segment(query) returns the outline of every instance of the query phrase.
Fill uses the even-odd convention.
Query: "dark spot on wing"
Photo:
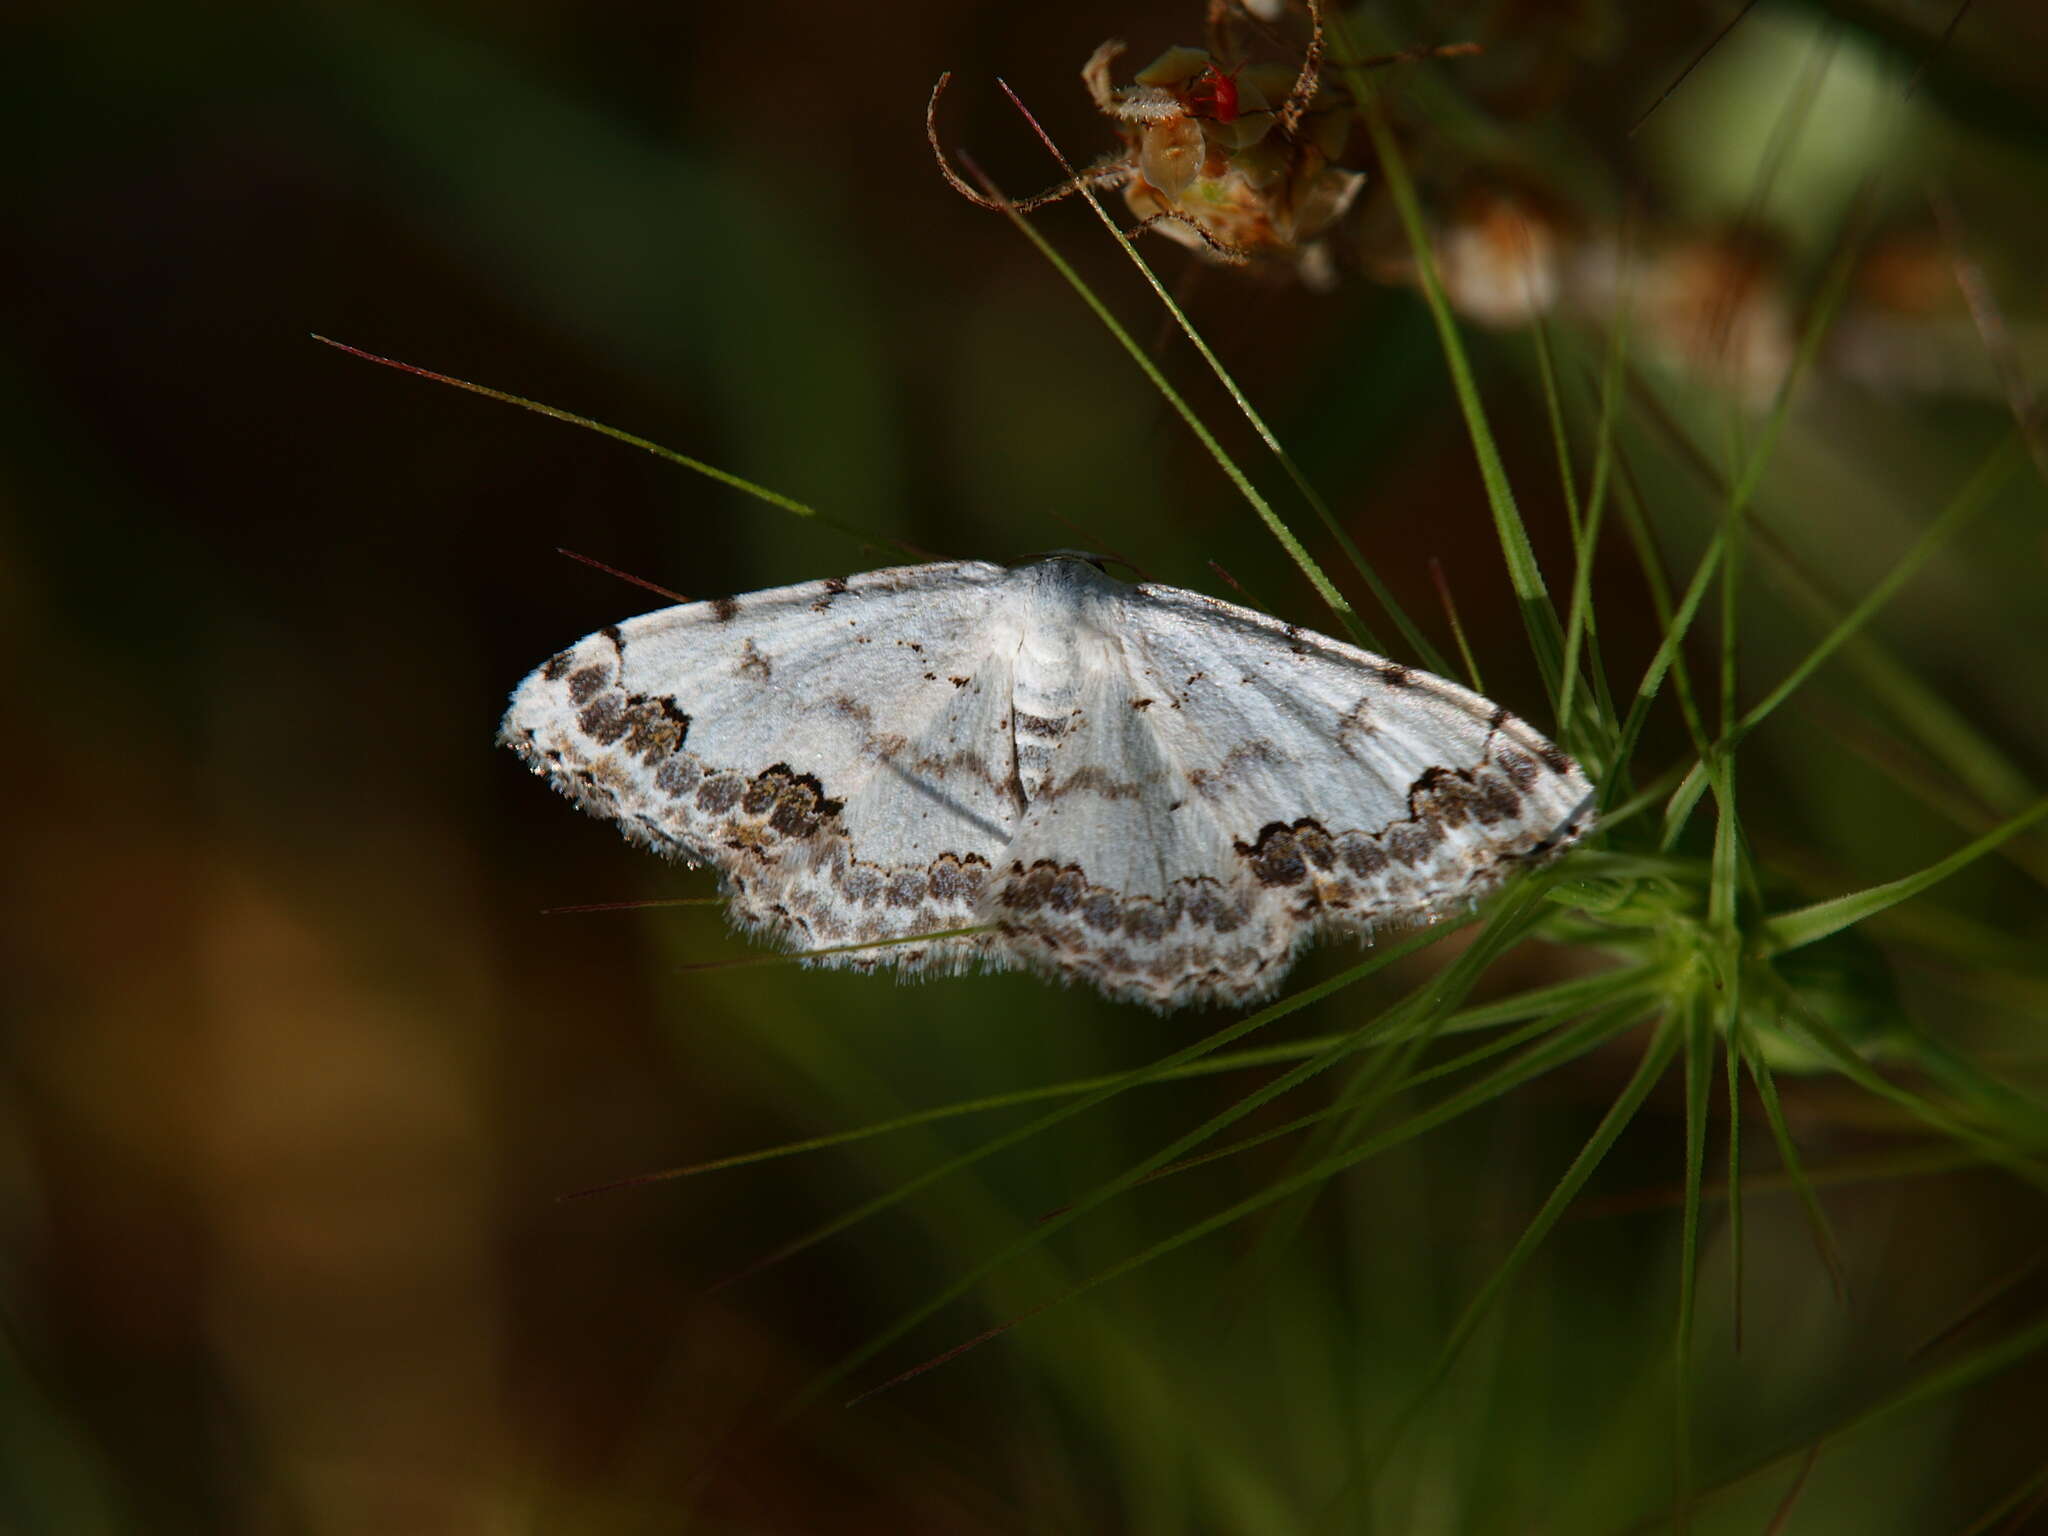
[[[1255,843],[1248,845],[1240,841],[1235,844],[1236,851],[1247,860],[1255,877],[1265,886],[1292,886],[1308,878],[1308,863],[1298,844],[1295,829],[1284,823],[1274,821],[1262,828]]]
[[[1340,746],[1350,750],[1354,738],[1362,739],[1376,734],[1379,729],[1374,720],[1374,710],[1369,696],[1361,696],[1338,720],[1337,739]]]
[[[695,797],[697,806],[708,814],[723,815],[739,803],[747,785],[736,774],[720,773],[706,780],[699,788]]]
[[[1351,833],[1343,838],[1342,855],[1345,866],[1359,879],[1374,879],[1385,870],[1389,862],[1388,855],[1378,839],[1362,833]]]
[[[931,863],[928,878],[933,899],[970,904],[978,898],[987,872],[987,862],[979,855],[970,853],[964,857],[949,852],[942,854]]]
[[[884,903],[892,907],[913,907],[926,898],[929,889],[928,878],[924,870],[904,869],[891,874],[884,891]]]
[[[768,820],[769,827],[785,838],[808,838],[824,823],[837,816],[843,808],[843,802],[827,796],[820,781],[812,774],[791,774],[785,765],[778,765],[762,777],[780,774],[775,803]]]
[[[1266,740],[1243,741],[1231,750],[1215,767],[1194,769],[1185,774],[1188,786],[1205,797],[1213,797],[1218,789],[1232,784],[1237,774],[1247,763],[1278,764],[1285,760]]]
[[[733,597],[720,597],[712,600],[712,606],[715,618],[721,623],[729,623],[737,616],[740,610],[738,602]]]
[[[1084,792],[1095,794],[1112,801],[1139,799],[1144,787],[1135,781],[1116,778],[1102,763],[1082,765],[1063,780],[1046,787],[1043,793],[1046,799],[1054,799],[1071,793]]]
[[[1312,818],[1295,822],[1293,830],[1298,853],[1313,868],[1319,871],[1328,871],[1334,866],[1335,850],[1333,840],[1325,828]]]
[[[610,669],[601,665],[590,665],[579,669],[569,676],[567,690],[572,703],[585,704],[601,689],[609,683],[611,674]]]
[[[1388,827],[1381,837],[1382,846],[1390,857],[1402,863],[1415,867],[1425,863],[1442,836],[1442,828],[1428,823],[1404,820]]]
[[[601,745],[609,746],[621,738],[629,727],[623,699],[608,694],[590,702],[578,714],[578,725],[583,732]]]
[[[1414,686],[1414,675],[1412,669],[1404,665],[1396,663],[1385,663],[1379,669],[1379,675],[1384,682],[1391,687],[1404,689]]]
[[[669,758],[655,773],[655,786],[663,793],[674,799],[687,793],[701,781],[702,769],[696,758],[690,753],[679,753]]]
[[[1475,777],[1472,810],[1476,819],[1486,826],[1516,819],[1521,813],[1521,797],[1515,787],[1494,774],[1482,772]]]
[[[1518,789],[1525,793],[1532,789],[1537,779],[1537,766],[1529,756],[1515,748],[1504,746],[1495,751],[1494,759]]]
[[[625,750],[651,766],[679,750],[688,732],[690,717],[680,711],[671,698],[636,695],[626,699],[623,715],[627,728]]]
[[[787,765],[779,764],[747,782],[739,802],[739,808],[747,816],[764,817],[775,805],[790,772]]]

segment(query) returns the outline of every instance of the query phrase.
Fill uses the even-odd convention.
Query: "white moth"
[[[550,659],[517,688],[500,737],[571,800],[663,854],[719,868],[734,923],[801,950],[909,939],[973,926],[980,932],[822,956],[818,962],[867,970],[1023,966],[1158,1008],[1252,1001],[1273,991],[1311,936],[1412,925],[1465,908],[1516,870],[1575,842],[1590,816],[1591,784],[1567,756],[1522,721],[1465,688],[1234,605],[1172,587],[1120,583],[1083,558],[1057,556],[1013,569],[973,561],[913,566],[667,608],[600,631]]]

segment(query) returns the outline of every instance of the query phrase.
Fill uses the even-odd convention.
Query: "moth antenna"
[[[677,604],[689,603],[691,599],[646,579],[637,576],[592,557],[558,545],[556,553],[588,566],[627,583],[668,599]]]
[[[1100,552],[1100,558],[1108,559],[1125,567],[1144,580],[1150,580],[1150,574],[1135,561],[1111,549],[1090,530],[1084,527],[1075,520],[1055,510],[1048,509],[1049,515],[1083,540],[1085,545]]]
[[[1213,572],[1233,591],[1242,599],[1246,606],[1263,613],[1272,611],[1244,586],[1239,580],[1218,561],[1209,558],[1206,563]]]
[[[936,129],[936,114],[940,98],[951,77],[949,70],[938,78],[928,103],[926,123],[928,141],[941,174],[954,190],[975,205],[991,211],[1026,213],[1097,185],[1118,186],[1132,174],[1127,166],[1114,163],[1103,163],[1070,175],[1068,180],[1031,197],[1013,200],[993,196],[972,186],[953,167],[941,145]]]

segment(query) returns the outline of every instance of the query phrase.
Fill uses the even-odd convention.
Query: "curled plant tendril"
[[[1277,119],[1277,126],[1285,137],[1293,138],[1320,84],[1320,73],[1325,47],[1325,31],[1320,0],[1307,0],[1312,30],[1302,67]]]
[[[1125,231],[1127,236],[1136,236],[1164,222],[1173,222],[1187,227],[1212,251],[1223,261],[1232,265],[1246,265],[1252,260],[1253,253],[1245,247],[1223,241],[1190,215],[1179,210],[1168,208],[1146,217]]]
[[[941,174],[954,190],[977,207],[1000,212],[1029,212],[1093,187],[1117,187],[1126,183],[1134,173],[1131,165],[1115,162],[1104,162],[1074,174],[1067,180],[1045,191],[1023,199],[1013,200],[993,196],[969,184],[954,168],[941,145],[936,128],[936,115],[940,99],[951,78],[948,70],[938,78],[928,103],[926,119],[927,137]]]
[[[1351,109],[1341,93],[1327,91],[1321,75],[1330,57],[1323,0],[1305,0],[1312,31],[1297,66],[1247,63],[1229,35],[1241,19],[1276,48],[1288,46],[1234,0],[1210,0],[1210,50],[1170,47],[1126,85],[1115,85],[1112,72],[1126,45],[1115,38],[1099,45],[1080,72],[1089,96],[1123,141],[1121,150],[1077,172],[1019,102],[1015,102],[1067,177],[1042,193],[1014,201],[1004,196],[961,156],[973,184],[957,170],[938,139],[935,114],[951,73],[940,76],[927,103],[927,137],[941,173],[955,191],[979,208],[1022,213],[1097,187],[1120,189],[1137,222],[1125,231],[1133,237],[1155,227],[1210,260],[1242,268],[1264,263],[1275,271],[1291,271],[1310,287],[1327,287],[1336,273],[1325,237],[1342,221],[1366,180],[1365,172],[1341,165]],[[1373,63],[1476,52],[1469,44],[1406,51]]]

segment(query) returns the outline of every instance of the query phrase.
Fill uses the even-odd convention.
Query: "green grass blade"
[[[1681,645],[1725,553],[1726,537],[1718,531],[1712,538],[1667,625],[1659,647],[1646,668],[1621,729],[1617,754],[1624,761],[1631,753],[1666,676],[1676,660]]]
[[[1448,1018],[1441,1027],[1425,1023],[1402,1034],[1414,1047],[1404,1053],[1375,1058],[1358,1080],[1346,1085],[1333,1104],[1284,1128],[1290,1132],[1312,1124],[1324,1127],[1298,1155],[1288,1174],[1326,1159],[1342,1147],[1356,1142],[1389,1098],[1443,1074],[1437,1067],[1414,1072],[1409,1066],[1417,1051],[1448,1028]],[[1506,1050],[1584,1010],[1610,1007],[1660,991],[1667,973],[1658,965],[1638,965],[1550,988],[1511,1001],[1524,1003],[1542,994],[1548,1005],[1535,1015],[1534,1023],[1453,1060],[1458,1070]],[[1246,1258],[1240,1291],[1254,1288],[1257,1273],[1288,1247],[1311,1213],[1319,1188],[1313,1186],[1277,1212]],[[1412,997],[1397,1008],[1411,1007],[1418,1000]]]
[[[2048,1346],[2048,1317],[2044,1317],[2004,1338],[1970,1352],[1964,1358],[1934,1370],[1881,1401],[1857,1413],[1830,1435],[1837,1439],[1888,1416],[1952,1394],[2005,1371]]]
[[[1317,490],[1126,233],[1102,203],[1093,187],[1082,183],[1080,194],[1137,270],[1321,522],[1406,641],[1431,670],[1447,675],[1446,659],[1413,622]],[[1074,167],[1005,82],[999,82],[1070,182],[1077,180]],[[1373,651],[1383,648],[1353,612],[1353,638]]]
[[[1609,338],[1606,363],[1601,382],[1591,485],[1588,493],[1585,517],[1576,530],[1573,579],[1568,609],[1559,709],[1561,730],[1576,730],[1574,709],[1581,646],[1586,644],[1592,625],[1591,584],[1592,569],[1605,508],[1612,465],[1614,422],[1621,386],[1627,315],[1626,295],[1617,306],[1616,321]],[[1588,653],[1597,679],[1597,697],[1607,703],[1605,674],[1595,650]],[[1611,750],[1612,741],[1601,741],[1602,751]]]
[[[1389,1149],[1416,1138],[1592,1050],[1626,1030],[1643,1017],[1640,1004],[1630,1008],[1605,1010],[1502,1067],[1499,1071],[1362,1142],[1283,1179],[1094,1274],[1066,1292],[1023,1315],[981,1335],[969,1343],[984,1341],[1057,1303],[1067,1301],[1329,1179]],[[873,1390],[879,1391],[926,1369],[922,1365]],[[937,1357],[937,1362],[955,1357],[957,1348]]]
[[[1766,953],[1780,953],[1817,941],[1908,900],[1958,872],[2048,815],[2048,797],[1946,858],[1910,876],[1774,916],[1763,925]]]
[[[1728,1212],[1730,1241],[1731,1287],[1730,1306],[1734,1350],[1739,1353],[1742,1349],[1744,1316],[1743,1193],[1741,1162],[1741,1054],[1738,1041],[1730,1037],[1724,1050],[1725,1085],[1728,1119]],[[1740,1019],[1739,1004],[1730,1010],[1736,1020]]]
[[[1815,647],[1769,694],[1743,715],[1733,735],[1740,738],[1773,712],[1911,580],[1935,553],[1991,502],[2025,460],[2025,447],[2018,433],[2006,437],[1934,519],[1899,562],[1849,611],[1834,624]]]
[[[746,494],[789,513],[820,524],[868,546],[894,548],[918,560],[930,559],[930,552],[900,540],[853,525],[764,486],[631,433],[584,416],[480,384],[379,355],[312,332],[314,340],[357,358],[468,392],[606,436]]]
[[[1151,1064],[1120,1075],[1075,1100],[936,1165],[892,1189],[830,1219],[754,1262],[742,1274],[750,1274],[778,1263],[899,1204],[922,1189],[1040,1133],[1124,1091],[1205,1056],[1440,940],[1464,924],[1445,924],[1390,947],[1329,980],[1298,992]],[[812,1384],[802,1400],[807,1401],[843,1374],[841,1370]],[[848,1359],[846,1370],[858,1365],[859,1359]]]
[[[1131,1084],[1129,1072],[1108,1073],[933,1106],[858,1127],[629,1177],[569,1196],[565,1199],[710,1174],[848,1145],[965,1116],[1026,1106],[1122,1086],[1142,1086],[1187,1080],[1303,1060],[1339,1047],[1349,1036],[1317,1035],[1276,1045],[1218,1053],[1149,1074],[1141,1084]],[[1425,1032],[1434,1038],[1519,1023],[1533,1018],[1544,1024],[1558,1015],[1575,1014],[1622,996],[1637,995],[1655,987],[1662,972],[1657,966],[1637,965],[1616,968],[1457,1011],[1437,1025],[1391,1026],[1375,1045],[1390,1048]],[[1434,1067],[1417,1082],[1436,1074]]]
[[[1415,1390],[1382,1435],[1377,1450],[1363,1461],[1354,1479],[1367,1485],[1391,1455],[1402,1435],[1440,1385],[1476,1331],[1604,1159],[1666,1069],[1679,1045],[1679,1034],[1666,1023],[1655,1030],[1638,1067],[1511,1248],[1467,1304]],[[1584,1027],[1607,1039],[1643,1017],[1640,1003],[1629,1002],[1604,1011]]]
[[[2014,1532],[2023,1528],[2019,1523],[2005,1523],[2016,1514],[2030,1514],[2040,1508],[2040,1498],[2048,1489],[2048,1465],[2043,1465],[2008,1493],[2000,1498],[1960,1532],[1957,1536],[1986,1536],[1995,1530]]]
[[[1783,1017],[1789,1018],[1830,1057],[1836,1070],[1877,1097],[1887,1100],[1936,1130],[1969,1147],[2037,1187],[2048,1190],[2048,1166],[1927,1099],[1896,1084],[1871,1068],[1847,1041],[1788,992],[1781,990],[1774,1000]]]
[[[1918,679],[1873,638],[1857,634],[1843,648],[1844,660],[1903,726],[1988,805],[2010,812],[2027,803],[2033,792],[2026,776],[1944,696]],[[1832,626],[1851,605],[1836,597],[1755,508],[1750,509],[1749,530],[1759,550],[1771,558],[1766,570],[1793,599],[1805,606],[1822,626]],[[1682,461],[1716,497],[1733,494],[1729,483],[1659,400],[1647,381],[1631,369],[1631,397]],[[1683,708],[1688,696],[1681,688],[1677,693]]]
[[[1298,1155],[1289,1169],[1290,1173],[1328,1158],[1336,1149],[1355,1141],[1379,1110],[1409,1077],[1410,1062],[1437,1034],[1436,1008],[1428,1006],[1427,992],[1420,989],[1390,1011],[1391,1018],[1419,1017],[1424,1027],[1407,1031],[1404,1050],[1368,1059],[1355,1077],[1336,1094],[1336,1116],[1317,1115],[1322,1127]],[[1260,1240],[1259,1250],[1269,1255],[1283,1249],[1307,1218],[1316,1194],[1312,1188],[1279,1214]],[[1517,936],[1517,930],[1488,930],[1502,949]]]
[[[1697,1299],[1697,1273],[1706,1131],[1712,1076],[1713,1043],[1708,1001],[1697,991],[1682,1004],[1682,1029],[1685,1057],[1685,1106],[1684,1205],[1681,1226],[1680,1288],[1673,1356],[1674,1475],[1679,1529],[1685,1529],[1693,1491],[1693,1435],[1691,1419],[1692,1345]]]
[[[1638,561],[1660,630],[1668,634],[1676,623],[1677,609],[1647,517],[1647,502],[1630,459],[1617,443],[1612,451],[1620,476],[1617,486],[1626,529]],[[1704,757],[1710,738],[1700,715],[1682,653],[1675,648],[1668,664],[1674,693],[1684,723],[1697,751]],[[1634,750],[1635,736],[1626,720],[1615,727],[1614,762],[1626,766]],[[1634,732],[1640,732],[1640,721],[1634,721]]]
[[[1065,260],[1027,217],[1006,206],[1005,213],[1085,303],[1227,476],[1356,643],[1371,649],[1371,635],[1351,603],[1342,595],[1305,547],[1158,366],[1069,262]]]
[[[1539,313],[1531,317],[1530,330],[1553,452],[1558,466],[1561,493],[1569,531],[1576,543],[1583,529],[1582,512],[1577,493],[1576,478],[1555,365],[1545,318]]]
[[[1902,725],[1989,806],[2014,811],[2032,796],[2028,778],[1941,694],[1921,681],[1869,635],[1857,633],[1841,649],[1845,661]],[[1757,549],[1771,558],[1765,568],[1786,594],[1806,608],[1823,628],[1834,625],[1851,605],[1837,597],[1756,509],[1752,509],[1749,530]],[[1715,495],[1728,495],[1728,484],[1638,375],[1632,375],[1632,396],[1687,465]]]
[[[1720,949],[1719,997],[1715,1000],[1719,1037],[1724,1045],[1728,1125],[1728,1213],[1731,1265],[1731,1313],[1735,1349],[1740,1351],[1742,1332],[1742,1191],[1740,1161],[1740,1061],[1743,1039],[1743,968],[1738,959],[1742,942],[1740,900],[1742,885],[1740,829],[1733,760],[1726,754],[1716,759],[1715,787],[1718,807],[1709,889],[1709,926]]]
[[[1707,1493],[1726,1493],[1756,1477],[1808,1452],[1816,1441],[1837,1442],[1897,1414],[1961,1392],[2001,1374],[2048,1347],[2048,1317],[2043,1317],[1946,1365],[1928,1371],[1819,1432],[1802,1438],[1796,1444],[1765,1452],[1718,1476]]]
[[[1436,1064],[1405,1073],[1390,1085],[1389,1097],[1459,1073],[1541,1039],[1544,1035],[1561,1032],[1568,1026],[1569,1018],[1546,1015]],[[1352,1116],[1359,1106],[1347,1099],[1341,1099],[1269,1129],[1179,1161],[1160,1170],[1160,1175],[1184,1173],[1344,1116]],[[1640,1007],[1661,993],[1655,985],[1620,989],[1598,1001],[1602,1009]],[[1327,1159],[1335,1148],[1302,1162],[1303,1168]]]
[[[1249,1094],[1113,1178],[1080,1195],[1072,1204],[977,1264],[925,1302],[907,1312],[838,1361],[804,1390],[806,1399],[833,1384],[1015,1258],[1046,1241],[1059,1230],[1179,1159],[1257,1109],[1323,1072],[1375,1038],[1375,1019],[1362,1025],[1338,1045]],[[1510,889],[1468,949],[1415,995],[1414,1010],[1425,1017],[1447,1013],[1505,950],[1527,932],[1537,918],[1532,913],[1545,882],[1536,875]],[[1358,978],[1348,973],[1310,991],[1320,997]],[[1075,1112],[1074,1105],[1041,1119],[1048,1122]],[[1243,1024],[1223,1033],[1232,1037],[1247,1030]],[[1005,1145],[1023,1139],[1021,1133],[1000,1139]],[[1182,1052],[1160,1064],[1177,1065]],[[986,1156],[986,1149],[977,1149],[972,1157]],[[1211,1036],[1218,1046],[1229,1041]],[[1374,964],[1390,963],[1391,955]]]
[[[1743,520],[1732,506],[1722,528],[1728,552],[1720,568],[1719,701],[1719,729],[1723,739],[1731,733],[1736,717],[1736,696],[1738,672],[1738,630],[1741,577],[1745,547]]]
[[[1814,361],[1846,293],[1861,243],[1860,227],[1845,240],[1836,255],[1756,443],[1733,483],[1727,487],[1721,525],[1705,551],[1639,688],[1622,733],[1622,754],[1631,750],[1651,703],[1699,608],[1709,581],[1717,574],[1727,581],[1724,565],[1731,560],[1763,477],[1788,421],[1792,398]],[[1724,636],[1724,653],[1732,655],[1733,632]],[[1654,399],[1645,384],[1641,392]],[[1730,682],[1724,677],[1724,693]]]
[[[1819,1199],[1817,1188],[1805,1169],[1784,1116],[1773,1073],[1761,1053],[1752,1047],[1744,1050],[1744,1059],[1757,1088],[1780,1159],[1782,1170],[1801,1203],[1823,1264],[1827,1270],[1838,1302],[1847,1299],[1846,1271],[1837,1237]]]
[[[1448,582],[1444,574],[1440,560],[1432,556],[1429,561],[1432,578],[1438,589],[1442,605],[1452,629],[1454,641],[1469,684],[1473,691],[1483,695],[1486,690],[1476,657],[1470,645]]]
[[[1804,1172],[1803,1176],[1817,1190],[1831,1187],[1936,1176],[1984,1166],[1987,1160],[1979,1153],[1961,1148],[1943,1139],[1918,1150],[1847,1160]],[[1583,1220],[1599,1216],[1624,1215],[1672,1206],[1682,1209],[1684,1195],[1682,1181],[1676,1190],[1653,1190],[1581,1202],[1578,1214]],[[1744,1182],[1744,1197],[1765,1193],[1797,1192],[1795,1180],[1783,1171],[1749,1175]],[[1705,1181],[1700,1195],[1704,1206],[1726,1203],[1729,1191],[1724,1182]]]
[[[1980,1117],[1997,1123],[2016,1139],[2036,1146],[2048,1141],[2048,1104],[2029,1095],[2013,1083],[1988,1073],[1953,1050],[1947,1043],[1921,1028],[1912,1035],[1915,1062],[1959,1102],[1966,1104]]]
[[[1455,321],[1442,288],[1416,192],[1378,92],[1363,70],[1352,64],[1343,69],[1347,85],[1357,103],[1412,249],[1423,294],[1436,328],[1492,512],[1501,549],[1553,710],[1560,704],[1563,631],[1522,520]],[[1331,16],[1329,22],[1332,43],[1339,58],[1362,58],[1350,45],[1341,17]]]

